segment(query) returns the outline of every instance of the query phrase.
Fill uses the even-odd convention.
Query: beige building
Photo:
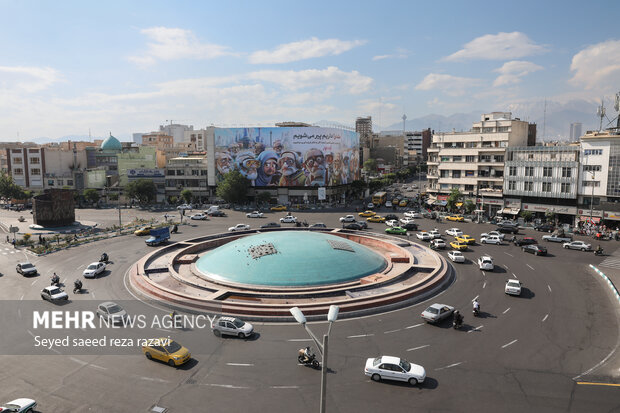
[[[201,202],[207,202],[208,198],[213,195],[212,192],[216,189],[207,187],[207,155],[191,155],[170,159],[166,168],[165,191],[167,196],[174,196],[179,197],[182,190],[188,189],[192,192],[195,199]]]
[[[524,147],[533,141],[530,130],[535,130],[528,123],[517,118],[513,119],[511,112],[495,112],[488,114],[482,114],[480,122],[475,122],[469,132],[433,133],[431,145],[428,151],[428,192],[431,196],[430,201],[443,204],[453,188],[457,188],[465,195],[480,203],[484,202],[490,215],[503,207],[502,199],[504,179],[504,167],[506,148],[519,146]]]

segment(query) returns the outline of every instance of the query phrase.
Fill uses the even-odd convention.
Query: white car
[[[399,220],[401,224],[404,224],[415,223],[414,219],[405,217],[406,218],[402,218]]]
[[[446,244],[444,240],[442,239],[433,239],[430,243],[430,247],[433,249],[444,249],[446,248]]]
[[[365,375],[370,377],[374,381],[379,381],[383,379],[401,381],[407,382],[411,385],[415,385],[424,382],[426,375],[424,367],[406,361],[397,357],[387,356],[381,356],[367,359],[364,371]]]
[[[484,237],[492,236],[496,236],[500,238],[502,240],[504,240],[505,234],[501,233],[498,231],[489,231],[491,232],[481,234],[480,237],[482,239]]]
[[[221,317],[215,321],[212,326],[214,335],[218,336],[225,335],[236,336],[240,338],[244,338],[252,336],[254,329],[253,325],[249,323],[245,322],[238,318],[230,317]]]
[[[250,229],[250,225],[246,224],[237,224],[237,225],[233,227],[229,227],[228,230],[230,232],[241,231]]]
[[[202,213],[198,213],[190,216],[190,219],[193,220],[207,220],[208,218],[206,214]]]
[[[455,251],[449,251],[447,255],[453,262],[463,263],[465,262],[465,258],[462,252],[454,250]]]
[[[89,265],[86,268],[83,272],[83,276],[86,278],[94,278],[105,270],[106,266],[106,264],[102,262],[94,262]]]
[[[258,211],[252,211],[254,212],[248,213],[247,212],[246,217],[249,218],[261,218],[264,216],[263,213],[262,213]]]
[[[393,205],[391,201],[386,201],[385,206],[385,207],[389,208],[393,207]]]
[[[421,317],[426,321],[430,323],[435,323],[447,318],[451,316],[454,311],[454,307],[443,304],[435,303],[428,307],[421,313]]]
[[[288,215],[280,219],[280,222],[283,223],[295,223],[297,222],[297,218],[296,217],[291,215]]]
[[[176,209],[181,210],[192,210],[193,208],[192,204],[183,204],[176,207],[178,208]]]
[[[409,212],[405,212],[404,215],[406,217],[414,219],[420,219],[421,217],[422,216],[418,213],[411,211],[407,211]]]
[[[494,266],[493,259],[489,256],[481,256],[478,260],[478,264],[480,269],[486,271],[492,271],[494,270]]]
[[[431,239],[440,239],[442,236],[438,229],[434,229],[428,232],[431,237]]]
[[[341,223],[348,222],[354,222],[356,221],[356,217],[353,215],[346,215],[348,216],[340,217],[339,220]]]
[[[10,402],[2,404],[0,407],[0,412],[9,412],[20,413],[25,412],[32,413],[37,405],[36,401],[32,399],[24,398],[20,398]]]
[[[585,242],[581,241],[571,241],[573,242],[568,242],[563,244],[563,248],[570,249],[575,249],[583,251],[589,251],[591,248],[591,244],[586,244]]]
[[[488,236],[481,237],[480,242],[484,244],[492,244],[499,245],[503,242],[502,241],[498,236],[492,235],[486,235]]]
[[[375,207],[374,203],[370,202],[367,206],[367,209],[374,209]]]
[[[399,226],[399,224],[398,220],[387,220],[389,221],[385,221],[385,224],[390,227],[394,227]]]
[[[52,302],[62,300],[68,300],[68,296],[66,292],[64,292],[61,288],[54,286],[49,286],[44,288],[41,292],[41,297],[45,300],[51,301]]]
[[[98,305],[96,313],[98,317],[102,318],[110,324],[121,324],[128,319],[128,315],[124,309],[116,303],[109,301],[102,303]]]
[[[520,296],[522,288],[521,289],[522,285],[521,282],[517,279],[508,279],[505,286],[505,294]]]
[[[432,238],[430,234],[428,232],[422,231],[423,232],[418,232],[416,235],[418,239],[425,241],[430,241]]]
[[[463,234],[463,233],[460,229],[456,228],[450,228],[445,231],[446,234],[455,237],[462,236]]]

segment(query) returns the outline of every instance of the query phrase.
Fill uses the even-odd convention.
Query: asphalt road
[[[587,412],[620,410],[620,394],[617,388],[620,359],[615,352],[618,341],[618,309],[605,286],[586,265],[603,261],[591,253],[561,249],[561,244],[548,244],[550,256],[535,257],[512,245],[476,245],[464,253],[469,262],[454,265],[458,275],[453,285],[438,296],[416,306],[385,314],[336,322],[330,336],[327,410],[331,412],[388,411],[503,411]],[[155,405],[168,408],[170,412],[207,411],[315,412],[319,406],[320,372],[298,365],[296,359],[297,349],[312,344],[300,325],[256,324],[257,335],[251,339],[217,338],[206,330],[201,348],[190,348],[194,359],[185,367],[177,368],[146,360],[137,348],[135,355],[41,356],[1,356],[0,393],[4,401],[19,397],[35,397],[41,412],[149,411]],[[88,294],[71,295],[71,301],[92,300],[94,306],[104,300],[134,300],[124,285],[126,269],[149,250],[141,237],[125,236],[36,258],[2,244],[0,251],[2,270],[0,297],[4,300],[40,300],[39,293],[55,270],[69,287],[86,266],[106,250],[113,262],[102,278],[83,281]],[[428,378],[422,386],[386,382],[375,383],[363,374],[365,358],[391,354],[425,366]],[[267,213],[263,219],[247,219],[242,212],[227,211],[230,217],[183,225],[171,241],[224,231],[241,221],[255,227],[282,217],[285,213]],[[451,305],[463,310],[466,325],[457,332],[446,322],[436,326],[423,323],[419,314],[433,301]],[[478,240],[480,233],[493,229],[492,225],[465,223],[440,223],[420,218],[420,229],[459,227]],[[301,212],[297,218],[337,227],[344,212]],[[27,259],[36,264],[42,275],[26,279],[14,271],[16,263]],[[78,215],[90,221],[114,221],[116,211],[79,210]],[[517,277],[526,287],[521,298],[504,295],[505,279]],[[483,273],[474,262],[482,253],[494,257],[496,271]],[[483,315],[476,319],[471,314],[471,300],[479,296]],[[183,338],[196,331],[172,331],[171,336],[183,344]],[[326,328],[325,322],[310,325],[315,334],[322,335]],[[385,224],[370,223],[370,231],[384,231]],[[540,238],[541,234],[527,229],[526,234]],[[578,384],[593,381],[604,385]],[[71,303],[61,309],[71,310]]]

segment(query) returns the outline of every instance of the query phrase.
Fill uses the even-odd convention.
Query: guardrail
[[[598,268],[591,264],[588,265],[605,280],[612,291],[619,303],[620,305],[620,295],[616,287],[612,281],[601,271]]]

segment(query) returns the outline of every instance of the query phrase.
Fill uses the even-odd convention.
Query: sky
[[[617,24],[620,7],[619,1],[530,1],[508,2],[456,1],[269,1],[58,1],[0,0],[3,21],[0,30],[0,141],[22,141],[42,137],[86,136],[101,137],[110,134],[127,141],[135,133],[157,130],[160,125],[174,123],[193,125],[195,129],[211,126],[271,126],[280,121],[331,122],[353,126],[357,116],[372,116],[376,126],[399,123],[404,113],[410,119],[435,114],[447,116],[472,111],[510,111],[520,119],[540,118],[546,100],[548,108],[589,111],[603,99],[611,116],[614,96],[620,89],[620,31]]]

